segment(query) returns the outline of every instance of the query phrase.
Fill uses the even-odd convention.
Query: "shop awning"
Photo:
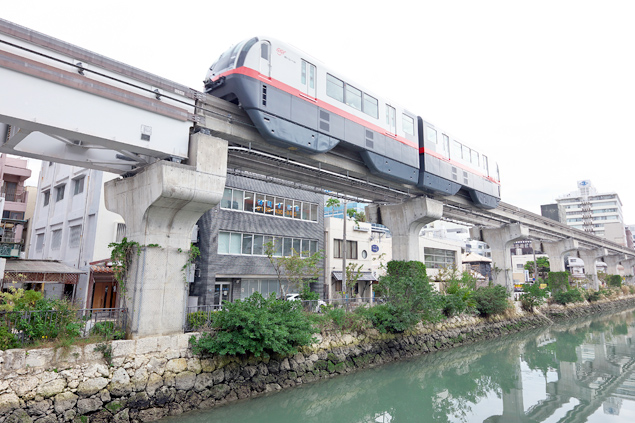
[[[367,272],[361,272],[361,276],[357,279],[358,282],[373,281],[377,281],[377,278],[372,274],[374,273],[369,271]],[[338,281],[342,281],[342,272],[340,271],[333,271],[332,274],[333,278],[334,278]]]
[[[46,260],[7,260],[3,280],[4,285],[11,282],[30,283],[52,283],[75,284],[79,281],[79,276],[87,272],[66,265],[58,261]]]

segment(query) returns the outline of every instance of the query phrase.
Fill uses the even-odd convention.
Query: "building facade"
[[[31,170],[27,168],[27,160],[7,156],[6,154],[0,154],[0,180],[2,184],[0,194],[4,200],[1,224],[2,232],[0,236],[0,257],[7,258],[18,258],[24,250],[26,244],[27,208],[29,196],[24,183],[31,175]]]
[[[69,285],[49,284],[45,286],[45,295],[52,298],[71,297],[86,307],[92,307],[94,292],[94,285],[89,284],[90,262],[110,257],[110,243],[120,240],[125,230],[125,225],[122,217],[105,209],[103,186],[105,182],[118,176],[110,173],[43,161],[37,191],[37,197],[33,221],[28,259],[57,260],[68,266],[84,271],[77,284]]]
[[[274,267],[265,253],[266,245],[271,242],[275,248],[274,257],[290,256],[295,251],[304,255],[313,254],[324,250],[324,199],[323,195],[249,178],[228,175],[223,198],[221,203],[203,215],[198,222],[198,247],[201,253],[196,265],[194,281],[190,286],[190,296],[189,305],[210,305],[221,306],[222,302],[247,298],[256,291],[265,296],[280,292],[280,284]],[[322,274],[317,283],[311,284],[311,290],[324,295],[324,278]],[[319,264],[321,270],[324,265],[322,260]],[[288,288],[283,280],[286,292]]]
[[[578,181],[578,190],[555,199],[564,216],[560,221],[578,229],[603,237],[610,237],[611,241],[626,245],[626,238],[622,210],[622,204],[617,192],[598,192],[589,180]]]
[[[388,229],[380,225],[375,225],[365,222],[356,222],[352,219],[343,219],[335,217],[327,217],[325,221],[325,274],[328,281],[325,297],[330,299],[341,298],[343,290],[343,283],[342,278],[344,262],[343,245],[344,223],[346,220],[346,263],[351,270],[347,273],[347,280],[349,276],[358,278],[354,283],[351,279],[346,281],[347,291],[360,298],[369,299],[373,297],[373,284],[377,283],[378,277],[385,274],[385,266],[392,258],[392,237]]]

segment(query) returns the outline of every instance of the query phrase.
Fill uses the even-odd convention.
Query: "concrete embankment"
[[[419,325],[413,332],[397,335],[381,334],[373,330],[362,333],[325,333],[318,336],[319,342],[292,356],[262,359],[251,357],[193,357],[188,344],[190,334],[117,341],[96,349],[97,345],[74,346],[67,350],[47,348],[26,350],[18,349],[0,352],[0,423],[29,422],[146,422],[200,408],[208,408],[234,401],[401,359],[551,324],[552,320],[569,319],[600,312],[615,311],[635,306],[635,295],[614,300],[565,307],[557,306],[546,307],[536,314],[520,313],[486,319],[462,316],[433,325]],[[103,350],[112,358],[110,364],[105,360]]]

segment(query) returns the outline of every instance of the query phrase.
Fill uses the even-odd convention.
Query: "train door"
[[[388,128],[388,132],[391,134],[396,134],[396,111],[393,107],[386,104],[386,123]]]
[[[447,135],[443,134],[442,137],[443,138],[442,143],[442,153],[444,157],[449,158],[449,153],[450,149],[449,142],[449,138]]]
[[[266,77],[270,77],[270,67],[271,69],[270,60],[270,53],[271,47],[269,42],[263,41],[261,45],[260,66],[260,73]]]
[[[304,88],[304,92],[308,95],[314,98],[316,97],[316,69],[315,65],[309,63],[302,59],[301,68],[301,83]]]

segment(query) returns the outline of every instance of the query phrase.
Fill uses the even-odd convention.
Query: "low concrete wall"
[[[381,334],[374,330],[350,334],[331,333],[318,335],[319,342],[293,356],[262,359],[251,357],[194,357],[188,346],[189,334],[110,342],[112,353],[111,367],[104,359],[103,353],[95,350],[97,345],[75,346],[66,351],[48,348],[28,350],[18,349],[0,352],[0,423],[99,422],[146,422],[196,409],[207,408],[336,375],[442,349],[446,349],[527,329],[550,324],[552,319],[566,319],[589,314],[635,306],[635,295],[612,301],[566,307],[553,306],[542,310],[542,314],[519,314],[513,317],[485,319],[470,317],[456,317],[435,325],[420,325],[412,332],[400,335]]]

